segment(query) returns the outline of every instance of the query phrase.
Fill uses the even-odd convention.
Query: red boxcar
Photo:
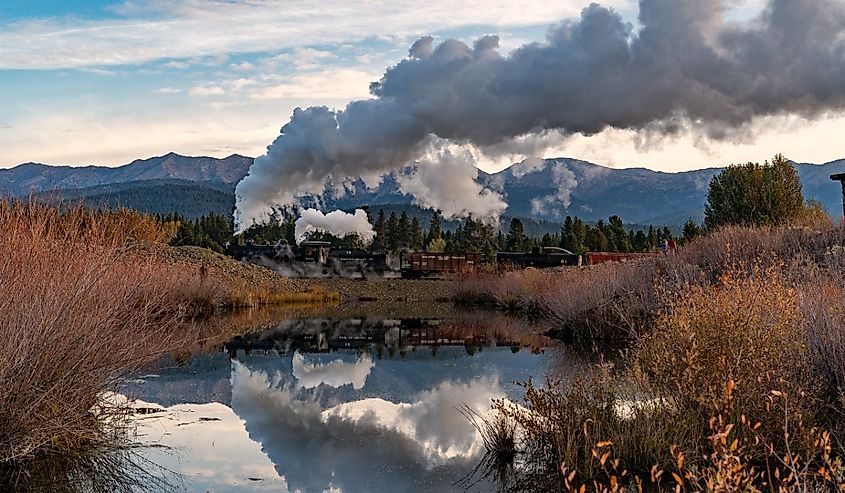
[[[453,273],[461,273],[474,272],[481,261],[482,255],[478,253],[439,253],[417,252],[402,252],[400,259],[401,273],[403,278],[415,278],[430,274]]]

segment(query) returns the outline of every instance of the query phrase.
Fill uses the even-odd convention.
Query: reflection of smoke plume
[[[236,361],[232,369],[232,408],[243,420],[251,438],[261,443],[264,450],[293,489],[304,491],[323,491],[330,482],[343,491],[452,491],[452,483],[468,473],[475,464],[483,447],[476,430],[456,409],[463,402],[478,412],[488,412],[491,398],[503,397],[503,393],[496,378],[483,378],[465,384],[445,383],[421,394],[410,403],[396,403],[376,398],[355,401],[324,408],[313,398],[298,398],[291,389],[283,388],[280,374],[273,376],[260,370],[252,371]]]
[[[431,37],[423,38],[412,45],[409,58],[388,69],[383,78],[371,88],[374,99],[351,102],[342,112],[320,107],[297,109],[283,131],[238,186],[238,217],[242,224],[260,216],[272,203],[291,203],[300,192],[319,193],[327,176],[334,178],[389,171],[418,158],[434,136],[456,142],[490,147],[514,137],[556,128],[565,133],[593,134],[609,127],[675,133],[690,125],[718,139],[761,116],[789,113],[810,117],[845,106],[845,4],[839,0],[769,0],[763,14],[748,26],[726,20],[727,0],[640,0],[638,32],[615,11],[594,4],[583,10],[580,20],[563,22],[550,31],[546,42],[524,45],[507,57],[499,53],[497,36],[482,36],[472,47],[450,38],[435,46]]]
[[[552,175],[554,183],[557,187],[556,192],[542,197],[535,198],[531,200],[532,210],[532,214],[559,215],[560,207],[553,207],[559,204],[564,209],[569,208],[571,195],[573,191],[578,185],[575,174],[568,168],[564,162],[555,162],[552,168]]]
[[[476,181],[478,170],[467,153],[455,154],[447,150],[442,150],[434,158],[421,161],[411,175],[402,174],[397,176],[401,192],[412,196],[415,203],[424,207],[439,209],[446,218],[462,217],[468,214],[484,218],[497,218],[507,206],[501,195],[481,187]]]
[[[372,359],[368,356],[363,356],[354,363],[347,363],[339,359],[324,364],[307,362],[302,354],[296,352],[293,357],[293,374],[303,388],[315,388],[322,384],[334,387],[338,387],[351,384],[354,389],[362,389],[369,374],[374,366]]]
[[[375,234],[372,226],[369,222],[366,212],[361,209],[356,209],[355,213],[351,214],[338,210],[324,214],[320,211],[315,209],[305,209],[295,224],[295,236],[298,242],[304,240],[307,234],[318,231],[323,231],[341,237],[351,233],[356,233],[366,242],[371,241]]]

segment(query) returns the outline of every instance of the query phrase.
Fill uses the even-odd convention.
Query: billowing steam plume
[[[432,37],[421,38],[412,45],[409,58],[388,69],[382,79],[371,86],[372,99],[350,102],[342,112],[320,107],[296,110],[264,157],[258,158],[245,179],[237,187],[239,224],[261,217],[271,204],[289,204],[301,193],[320,193],[327,176],[338,182],[349,176],[370,175],[394,170],[423,156],[433,143],[444,139],[454,143],[493,148],[518,137],[550,130],[566,133],[594,134],[606,128],[639,129],[670,134],[693,128],[711,138],[725,138],[760,116],[791,114],[810,117],[845,108],[845,3],[841,0],[769,0],[761,16],[748,23],[738,23],[725,18],[731,0],[640,0],[638,31],[615,11],[594,4],[584,9],[579,20],[565,21],[549,30],[546,42],[526,44],[504,57],[498,50],[498,36],[484,36],[470,46],[450,38],[435,46]]]
[[[307,234],[318,231],[323,231],[341,237],[351,233],[356,233],[366,242],[371,241],[375,235],[373,228],[369,222],[366,212],[361,209],[357,209],[351,214],[338,210],[324,214],[316,209],[305,209],[295,223],[295,236],[298,243],[304,240]]]
[[[458,217],[471,214],[477,217],[497,217],[506,209],[507,205],[502,196],[497,193],[482,187],[476,182],[478,171],[470,153],[443,149],[433,153],[419,161],[413,174],[396,176],[400,189],[404,194],[412,195],[415,204],[440,210],[442,214],[448,218]]]

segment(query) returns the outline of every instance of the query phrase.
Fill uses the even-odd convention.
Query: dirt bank
[[[341,297],[341,303],[381,301],[421,303],[450,301],[450,281],[441,279],[406,280],[395,278],[361,279],[352,279],[332,278],[330,279],[297,279],[296,281],[303,285],[326,291],[338,292]]]
[[[331,308],[339,312],[335,315],[353,316],[376,313],[385,316],[419,317],[432,316],[451,309],[450,295],[451,281],[447,279],[404,280],[399,278],[353,279],[336,278],[310,279],[287,278],[266,267],[239,261],[203,248],[187,246],[177,247],[145,242],[133,246],[133,252],[141,257],[152,256],[191,271],[206,272],[214,279],[256,289],[260,288],[294,293],[318,290],[328,293],[337,293],[341,296],[339,306]]]
[[[157,260],[166,262],[177,267],[192,271],[208,273],[213,277],[223,282],[229,281],[251,287],[256,288],[262,287],[276,291],[297,292],[309,291],[310,287],[294,279],[286,278],[267,268],[259,265],[236,261],[232,258],[207,249],[193,246],[182,246],[174,247],[159,243],[147,242],[140,242],[132,246],[131,253],[143,258],[153,256]]]

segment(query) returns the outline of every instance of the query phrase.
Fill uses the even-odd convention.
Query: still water
[[[515,321],[486,315],[439,319],[293,319],[281,321],[268,330],[233,339],[217,351],[197,354],[177,365],[173,360],[136,380],[126,392],[139,399],[137,421],[141,454],[168,473],[175,490],[206,492],[433,492],[464,491],[458,483],[472,471],[485,451],[481,438],[465,412],[488,413],[493,399],[521,400],[522,391],[516,382],[544,378],[551,363],[547,339],[528,335],[532,330]],[[488,491],[490,485],[478,484],[471,491]]]

